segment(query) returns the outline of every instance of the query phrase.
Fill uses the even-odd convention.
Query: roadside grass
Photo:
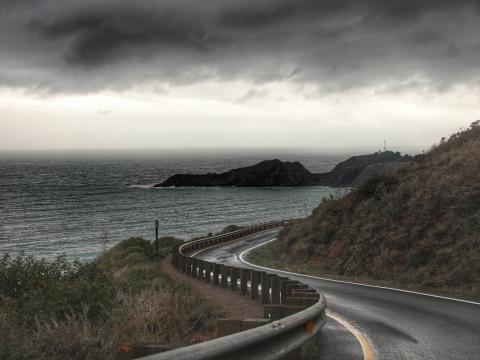
[[[264,261],[275,261],[279,267],[300,270],[307,273],[381,285],[432,292],[450,296],[480,300],[480,122],[475,122],[469,129],[452,135],[448,140],[443,139],[429,151],[400,166],[386,175],[374,177],[357,189],[340,198],[324,199],[308,218],[290,221],[280,232],[278,243],[257,251],[272,251],[264,254]]]
[[[0,358],[17,359],[114,359],[120,343],[185,344],[202,341],[211,337],[216,319],[221,315],[218,309],[213,307],[188,286],[176,283],[160,270],[159,261],[167,255],[179,240],[172,238],[163,238],[160,242],[160,255],[155,255],[155,244],[140,238],[131,238],[117,245],[90,263],[71,262],[61,257],[52,262],[20,254],[14,257],[7,255],[0,259],[0,348]]]
[[[473,301],[480,301],[479,288],[463,287],[454,288],[422,286],[418,284],[403,283],[394,278],[380,280],[372,278],[367,275],[350,276],[337,274],[329,268],[320,266],[318,261],[306,259],[286,262],[281,245],[278,240],[252,250],[246,255],[246,260],[253,264],[285,271],[343,281],[353,282],[370,285],[394,288],[405,290],[423,292],[434,295],[444,296]]]

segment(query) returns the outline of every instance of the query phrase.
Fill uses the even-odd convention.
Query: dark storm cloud
[[[87,0],[83,1],[63,0],[0,0],[0,81],[2,85],[46,89],[52,91],[93,91],[105,88],[123,89],[145,82],[191,83],[208,79],[223,80],[239,79],[254,83],[285,80],[316,85],[321,91],[332,91],[373,86],[390,86],[394,89],[424,86],[436,89],[444,89],[456,84],[479,85],[480,29],[479,0],[255,0],[179,0],[165,1]]]

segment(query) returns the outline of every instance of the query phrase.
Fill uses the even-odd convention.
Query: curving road
[[[340,316],[355,326],[368,339],[376,359],[480,359],[480,304],[449,299],[390,289],[341,282],[297,274],[288,274],[289,278],[298,279],[321,291],[326,296],[329,311]],[[318,358],[327,359],[363,359],[365,354],[356,338],[343,326],[330,317],[318,340],[322,352]],[[205,260],[252,268],[257,266],[242,261],[239,255],[250,249],[275,238],[277,230],[266,232],[198,252],[195,256]],[[283,271],[269,270],[269,272],[282,274]]]

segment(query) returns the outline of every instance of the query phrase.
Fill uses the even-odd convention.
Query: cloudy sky
[[[0,149],[208,147],[283,146],[314,146],[343,148],[363,146],[377,148],[385,140],[394,147],[426,146],[480,118],[480,0],[134,0],[0,0]]]

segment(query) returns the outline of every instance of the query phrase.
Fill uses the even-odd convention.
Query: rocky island
[[[252,166],[234,169],[223,173],[191,174],[177,174],[170,177],[162,183],[155,185],[155,187],[180,187],[191,186],[214,187],[224,186],[247,187],[282,187],[315,186],[347,187],[359,185],[354,181],[360,177],[360,179],[369,177],[361,174],[365,171],[370,172],[367,168],[375,164],[375,174],[381,172],[383,168],[391,168],[393,163],[411,160],[410,156],[402,155],[398,152],[386,151],[371,154],[352,157],[340,163],[330,172],[313,174],[299,162],[286,162],[276,159],[263,161]]]

